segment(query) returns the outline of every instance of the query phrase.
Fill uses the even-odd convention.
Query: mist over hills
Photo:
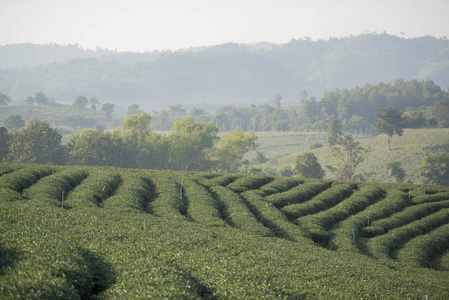
[[[294,40],[285,44],[262,43],[254,44],[237,44],[231,43],[208,47],[193,48],[176,51],[157,51],[142,53],[119,52],[97,48],[93,50],[83,49],[76,45],[63,46],[54,44],[48,45],[21,44],[0,46],[0,92],[10,95],[17,102],[39,90],[59,102],[72,102],[77,95],[95,96],[102,102],[111,102],[125,107],[133,103],[148,111],[164,109],[171,105],[180,103],[186,107],[197,106],[242,105],[272,103],[277,94],[283,95],[282,103],[297,103],[302,89],[319,98],[326,90],[350,88],[382,82],[387,83],[399,78],[425,80],[430,79],[446,90],[449,86],[449,40],[427,37],[407,39],[385,34],[366,34],[344,38],[313,41],[309,39]]]

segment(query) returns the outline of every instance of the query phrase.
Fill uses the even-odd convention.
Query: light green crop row
[[[210,188],[211,192],[215,194],[217,199],[222,203],[223,214],[227,223],[234,227],[238,228],[246,232],[251,235],[268,236],[273,236],[272,232],[260,222],[256,218],[246,204],[246,203],[238,194],[227,188],[222,186],[214,186]]]
[[[298,203],[302,203],[307,201],[324,190],[330,186],[327,182],[319,181],[315,181],[311,180],[290,189],[290,190],[265,197],[265,200],[271,203],[278,208],[288,205]]]
[[[282,208],[282,212],[291,220],[327,209],[330,207],[335,205],[340,202],[351,194],[356,187],[356,185],[348,184],[338,184],[340,185],[335,185],[328,189],[315,196],[309,200],[305,202],[288,205]]]
[[[409,266],[422,267],[430,267],[439,269],[438,260],[432,258],[449,248],[449,224],[445,224],[424,235],[421,235],[409,240],[399,251],[397,255],[398,260]]]
[[[388,233],[372,238],[367,241],[367,249],[371,255],[377,258],[390,259],[396,257],[396,251],[404,246],[403,245],[411,239],[423,234],[429,233],[432,230],[449,222],[449,209],[442,209],[421,219],[415,221],[403,226],[392,229]]]

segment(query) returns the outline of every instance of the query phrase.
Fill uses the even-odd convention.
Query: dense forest
[[[407,39],[385,34],[366,34],[345,38],[314,41],[307,38],[299,39],[280,45],[267,43],[251,44],[225,44],[211,47],[193,48],[173,52],[167,51],[140,53],[122,53],[103,49],[89,50],[80,49],[77,45],[62,46],[56,45],[12,45],[0,46],[0,91],[22,101],[37,90],[61,102],[70,102],[79,95],[93,96],[103,101],[125,107],[134,102],[147,111],[165,110],[171,105],[181,104],[188,108],[199,106],[206,110],[228,105],[234,106],[271,104],[274,97],[278,94],[282,95],[284,103],[297,103],[302,90],[318,98],[335,89],[349,89],[367,84],[392,83],[398,78],[424,80],[431,79],[444,90],[449,86],[449,41],[430,37]]]

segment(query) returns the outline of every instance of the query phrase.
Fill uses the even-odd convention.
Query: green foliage
[[[88,166],[115,166],[122,167],[130,165],[130,154],[126,145],[121,139],[115,138],[108,132],[95,131],[91,129],[84,129],[83,131],[73,136],[71,143],[71,149],[69,153],[73,163]]]
[[[430,183],[436,184],[449,185],[449,153],[442,151],[435,154],[425,154],[421,167],[421,171],[422,175],[426,177],[427,181]]]
[[[19,131],[21,128],[25,126],[25,122],[22,117],[23,116],[19,115],[15,114],[7,117],[4,122],[4,124],[10,131],[15,132]]]
[[[72,105],[74,107],[79,109],[83,109],[87,106],[88,102],[88,99],[84,96],[77,96],[74,101]]]
[[[108,120],[111,118],[112,113],[113,113],[115,108],[115,104],[111,103],[104,103],[101,107],[101,111],[105,112],[106,115]]]
[[[4,127],[0,127],[0,161],[2,161],[7,155],[9,151],[9,140],[11,139],[11,135],[8,132],[7,128]]]
[[[318,161],[315,155],[311,152],[307,152],[297,156],[295,165],[293,169],[293,173],[301,177],[309,178],[313,178],[320,179],[324,177],[325,173]]]
[[[137,115],[142,113],[138,104],[133,104],[129,106],[128,106],[127,110],[127,114],[128,116],[130,115],[137,114]]]
[[[395,180],[395,182],[403,182],[405,177],[405,172],[401,166],[401,163],[402,162],[394,160],[396,161],[391,161],[386,164],[386,167],[388,171],[388,174],[389,176],[394,178]]]
[[[364,161],[364,155],[369,151],[364,148],[349,135],[345,135],[339,139],[336,144],[332,149],[332,156],[336,158],[339,163],[337,166],[327,166],[328,169],[336,175],[337,179],[344,180],[352,180],[355,173],[357,167],[360,163]]]
[[[256,143],[257,137],[254,133],[251,132],[245,133],[239,129],[236,129],[232,132],[221,136],[219,144],[215,147],[209,152],[209,156],[212,160],[216,162],[218,169],[228,172],[236,172],[239,166],[244,154],[250,150],[258,148]]]
[[[444,128],[449,127],[449,100],[438,100],[433,103],[433,105],[429,106],[426,113],[427,118],[435,120],[438,126]]]
[[[12,138],[7,159],[13,162],[22,163],[54,164],[63,164],[65,158],[63,155],[64,151],[61,145],[61,135],[55,130],[57,129],[51,127],[49,123],[45,121],[34,120],[29,123],[27,127],[17,134]]]
[[[342,122],[336,119],[333,119],[328,122],[328,127],[326,133],[326,139],[328,143],[332,146],[334,146],[340,137],[343,133],[343,127]]]
[[[379,113],[376,113],[376,117],[380,120],[378,122],[373,124],[374,129],[378,132],[386,134],[388,137],[388,145],[390,153],[391,151],[391,137],[395,134],[402,137],[403,131],[403,119],[400,111],[390,106],[391,107],[385,108],[381,108]]]
[[[5,94],[1,93],[0,94],[0,107],[8,106],[12,101],[11,97]]]
[[[187,117],[173,124],[172,132],[168,136],[170,150],[169,163],[172,169],[179,170],[204,170],[208,169],[208,161],[206,155],[206,151],[212,148],[214,144],[218,139],[218,128],[211,123],[205,124],[196,123],[191,117]]]
[[[48,99],[46,95],[42,92],[41,91],[37,91],[36,93],[35,91],[33,98],[33,102],[39,105],[47,104],[48,103]]]

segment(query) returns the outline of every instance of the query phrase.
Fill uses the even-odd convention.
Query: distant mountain
[[[284,103],[297,103],[301,89],[319,98],[326,90],[349,88],[382,82],[387,83],[399,78],[425,80],[430,79],[446,90],[449,86],[449,41],[428,36],[419,38],[406,39],[386,34],[367,34],[345,38],[314,41],[302,39],[279,45],[270,43],[246,44],[229,44],[172,51],[139,53],[119,52],[101,49],[91,50],[82,49],[77,45],[40,45],[24,44],[0,46],[0,91],[16,99],[29,96],[37,89],[59,102],[71,102],[77,95],[94,96],[104,102],[113,102],[124,107],[135,102],[148,111],[163,109],[178,103],[188,106],[204,104],[211,105],[240,105],[271,103],[277,94],[282,95]]]

